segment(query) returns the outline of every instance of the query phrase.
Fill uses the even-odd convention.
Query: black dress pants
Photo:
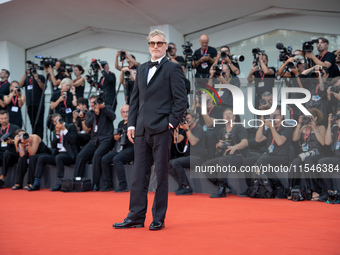
[[[57,155],[43,155],[38,158],[38,162],[37,163],[35,177],[40,179],[42,176],[44,171],[45,165],[56,165],[57,167],[58,174],[58,178],[63,178],[64,176],[64,165],[70,165],[75,163],[75,160],[66,152],[62,152]]]
[[[9,168],[13,165],[16,164],[19,158],[19,155],[16,153],[12,152],[8,150],[7,150],[3,153],[2,170],[1,175],[2,175],[6,176]]]
[[[127,219],[137,222],[144,223],[146,215],[148,202],[147,198],[151,167],[154,160],[157,185],[152,209],[153,221],[164,221],[166,214],[168,202],[168,168],[170,156],[170,149],[173,139],[173,129],[153,135],[150,135],[145,132],[144,136],[136,136],[135,139],[134,149],[135,154],[131,185],[129,213]]]

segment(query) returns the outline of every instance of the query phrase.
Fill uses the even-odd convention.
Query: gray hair
[[[267,97],[268,96],[272,96],[272,93],[268,91],[266,91],[262,94],[261,98]]]
[[[152,31],[151,31],[148,36],[147,39],[149,40],[153,37],[157,35],[162,35],[164,38],[166,42],[166,37],[165,33],[157,29]]]

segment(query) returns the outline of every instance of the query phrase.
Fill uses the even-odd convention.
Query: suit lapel
[[[158,74],[160,69],[161,69],[163,64],[168,61],[169,61],[167,57],[165,56],[162,60],[157,68],[157,69],[155,73],[147,85],[148,86],[150,86],[155,78],[156,78]]]

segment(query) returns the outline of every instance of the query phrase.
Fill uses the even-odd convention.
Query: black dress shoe
[[[98,185],[95,184],[92,189],[92,191],[96,191],[94,192],[99,191],[99,189]]]
[[[165,226],[164,222],[160,221],[153,221],[150,225],[149,230],[162,230]]]
[[[104,192],[108,191],[112,191],[113,189],[113,184],[111,183],[106,183],[102,189],[100,190]]]
[[[53,191],[60,191],[61,187],[61,184],[57,184],[57,185],[49,190]]]
[[[125,219],[124,222],[120,223],[115,223],[113,224],[113,228],[119,229],[136,228],[140,228],[144,227],[144,223],[141,223],[130,220]]]
[[[0,188],[2,188],[5,184],[5,180],[4,182],[1,178],[0,181]]]
[[[217,191],[209,196],[211,198],[219,198],[226,197],[226,188],[222,186],[220,186]]]
[[[40,190],[40,185],[33,185],[33,186],[28,188],[28,191],[36,191]]]

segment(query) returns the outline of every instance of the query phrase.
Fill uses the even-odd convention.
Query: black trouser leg
[[[19,155],[16,153],[6,150],[3,155],[2,173],[1,174],[5,176],[7,175],[8,170],[12,165],[16,164],[19,158]]]
[[[66,152],[61,152],[55,157],[55,161],[57,168],[58,174],[58,178],[63,178],[64,176],[64,165],[70,165],[75,163],[74,159]]]
[[[104,155],[112,149],[114,144],[113,139],[112,140],[102,141],[99,145],[95,151],[93,158],[92,164],[93,172],[93,185],[95,185],[99,186],[100,177],[101,173],[101,160]]]
[[[44,171],[45,165],[55,165],[55,155],[42,155],[38,158],[36,168],[35,177],[41,179],[42,176]]]
[[[125,170],[124,164],[126,164],[130,162],[134,159],[134,147],[132,146],[128,148],[127,148],[122,151],[117,154],[119,155],[114,156],[113,160],[114,168],[115,172],[116,172],[119,183],[119,186],[127,186]]]

